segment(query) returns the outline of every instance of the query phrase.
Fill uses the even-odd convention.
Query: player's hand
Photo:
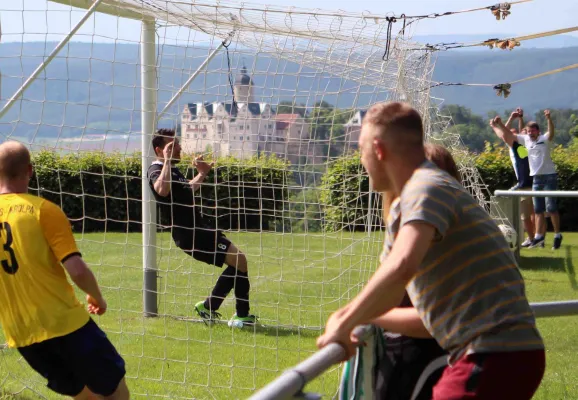
[[[199,173],[203,175],[207,175],[213,167],[214,166],[214,162],[208,163],[204,160],[202,155],[197,157],[193,160],[193,164]]]
[[[516,111],[512,112],[511,115],[511,119],[515,119],[520,117],[520,115],[517,109]]]
[[[490,126],[494,127],[498,126],[501,122],[501,117],[499,116],[497,116],[491,120],[490,121]]]
[[[173,154],[173,150],[175,142],[174,140],[166,144],[163,150],[163,154],[165,162],[166,161],[170,161],[172,158]]]
[[[89,295],[87,295],[88,311],[91,314],[102,315],[106,312],[107,308],[107,304],[103,297],[102,298],[98,300]]]
[[[518,116],[522,118],[524,115],[523,109],[519,107],[519,108],[516,109],[516,111],[518,114]]]
[[[330,316],[326,324],[325,331],[317,340],[317,347],[320,349],[331,343],[337,343],[343,346],[346,352],[346,357],[341,361],[345,361],[355,354],[356,348],[358,344],[358,338],[353,335],[351,330],[344,327],[341,320],[341,316],[345,309],[341,309]]]
[[[544,114],[546,118],[546,119],[550,119],[551,115],[550,110],[546,110],[545,109]]]

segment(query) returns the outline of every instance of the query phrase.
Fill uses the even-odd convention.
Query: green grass
[[[159,235],[159,311],[164,317],[142,318],[142,250],[140,234],[92,234],[78,237],[83,255],[95,271],[109,303],[109,312],[97,320],[127,361],[129,383],[134,398],[171,398],[228,399],[245,398],[287,369],[315,352],[315,339],[328,315],[354,295],[374,270],[380,247],[381,233],[369,237],[363,234],[315,235],[246,233],[228,235],[249,257],[252,286],[252,307],[265,326],[252,330],[232,330],[225,325],[206,326],[201,323],[183,319],[194,319],[193,305],[207,295],[221,270],[194,261],[174,248],[168,235]],[[577,286],[573,267],[578,261],[578,234],[567,234],[563,250],[538,249],[524,252],[522,265],[531,302],[575,299]],[[576,351],[578,347],[578,317],[540,319],[539,327],[547,343],[548,361],[547,374],[536,399],[578,399]],[[6,349],[0,355],[0,385],[6,393],[18,393],[14,396],[0,394],[0,399],[58,398],[45,389],[43,380],[31,371],[14,350]],[[330,398],[337,390],[340,370],[336,367],[307,387]],[[222,310],[226,319],[234,313],[234,302],[227,300]]]

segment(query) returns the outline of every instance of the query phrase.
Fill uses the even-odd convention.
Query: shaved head
[[[21,143],[13,141],[7,141],[0,145],[0,180],[11,180],[28,178],[31,164],[31,158],[28,149]]]

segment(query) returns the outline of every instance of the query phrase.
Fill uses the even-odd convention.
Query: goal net
[[[135,398],[243,398],[315,351],[315,339],[330,313],[351,299],[375,269],[382,239],[379,196],[372,193],[356,152],[361,123],[369,106],[385,100],[409,101],[425,118],[427,139],[447,145],[455,154],[467,187],[489,211],[489,195],[459,137],[446,134],[449,118],[441,116],[429,92],[434,65],[429,54],[412,50],[411,36],[416,24],[405,28],[381,16],[234,3],[167,0],[14,0],[0,4],[2,31],[0,46],[0,130],[3,140],[18,140],[31,148],[36,172],[29,189],[61,206],[70,219],[83,256],[95,272],[110,309],[98,321],[127,362],[127,379]],[[221,270],[196,261],[174,246],[169,225],[157,211],[143,172],[154,159],[150,143],[155,127],[175,128],[185,154],[179,166],[190,179],[195,173],[190,157],[201,154],[217,163],[196,195],[196,205],[212,229],[224,230],[228,238],[247,255],[251,289],[251,308],[261,319],[254,329],[231,330],[226,324],[204,325],[194,312],[194,304],[208,295]],[[5,392],[28,398],[54,398],[15,350],[2,349],[0,355],[0,383]],[[311,386],[326,395],[336,392],[339,374],[333,370]],[[234,312],[234,299],[230,296],[219,310],[226,321]]]

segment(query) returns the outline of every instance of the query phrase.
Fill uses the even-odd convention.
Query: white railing
[[[339,363],[346,358],[346,354],[345,349],[339,344],[333,343],[318,351],[308,358],[296,366],[286,371],[280,376],[250,397],[249,400],[274,400],[305,399],[312,400],[321,398],[321,396],[311,393],[304,393],[305,385],[319,376],[334,365]],[[566,301],[562,302],[550,302],[532,303],[531,306],[537,318],[571,316],[578,315],[578,301]],[[355,334],[363,339],[365,339],[370,330],[368,326],[363,326],[356,329]]]

